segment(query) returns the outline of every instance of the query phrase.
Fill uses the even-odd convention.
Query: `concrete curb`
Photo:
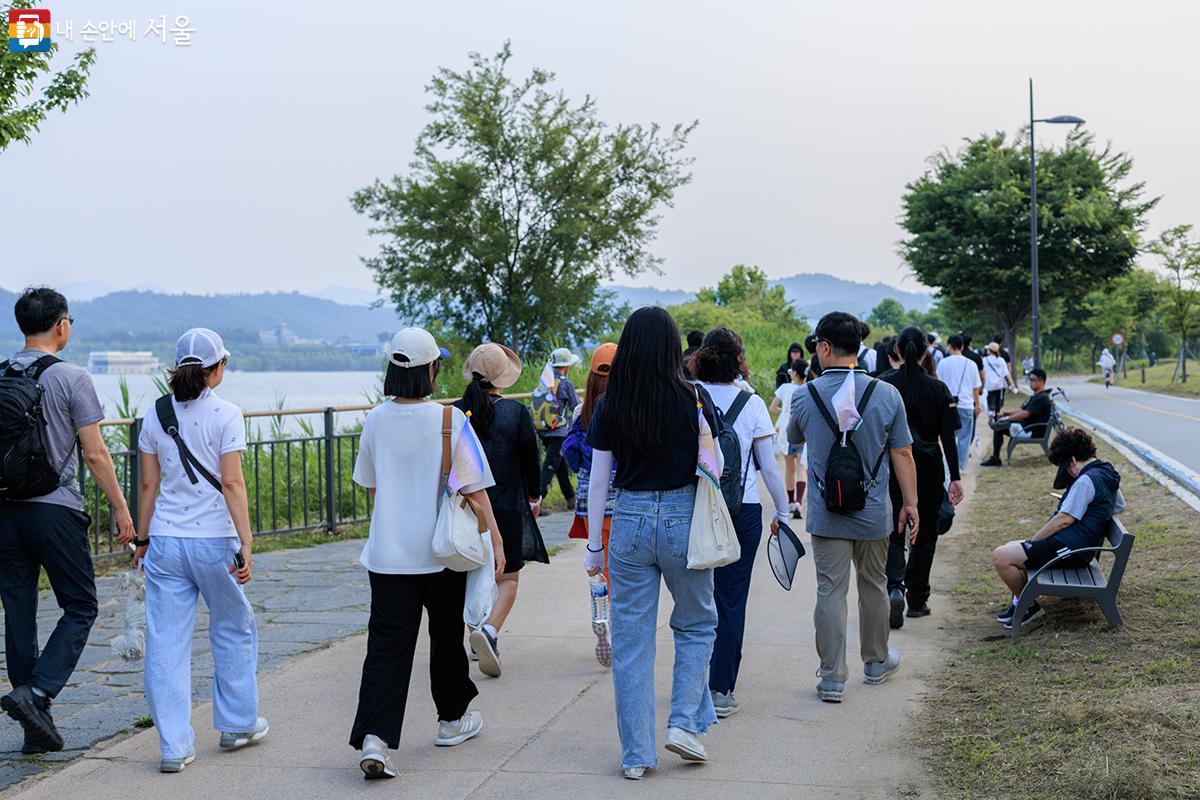
[[[1200,511],[1200,475],[1176,460],[1136,438],[1110,425],[1072,408],[1069,404],[1060,399],[1055,403],[1062,412],[1096,431],[1104,440],[1115,447],[1141,470],[1161,483],[1170,491],[1195,509]]]

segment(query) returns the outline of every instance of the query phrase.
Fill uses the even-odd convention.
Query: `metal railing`
[[[251,525],[256,535],[322,530],[332,535],[338,532],[339,527],[364,523],[370,520],[371,504],[369,493],[352,480],[360,433],[356,426],[337,427],[339,414],[363,414],[375,406],[364,405],[243,412],[248,428],[253,420],[271,420],[271,436],[249,435],[242,461],[248,497]],[[116,468],[117,476],[137,525],[138,503],[141,476],[137,444],[143,422],[139,419],[115,419],[99,423]],[[111,506],[95,482],[77,448],[79,468],[77,478],[91,522],[89,536],[96,557],[121,555]],[[287,435],[281,420],[297,417],[298,435]],[[531,393],[505,395],[511,399],[528,400]],[[320,431],[305,418],[321,418]],[[439,399],[440,404],[452,404],[457,398]]]

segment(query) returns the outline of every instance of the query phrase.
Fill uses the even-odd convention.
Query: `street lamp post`
[[[1030,164],[1031,216],[1030,228],[1031,264],[1031,283],[1032,287],[1031,298],[1032,355],[1035,367],[1040,367],[1040,294],[1037,239],[1038,221],[1036,185],[1036,167],[1034,126],[1037,121],[1053,124],[1084,124],[1084,119],[1069,115],[1061,115],[1050,118],[1034,119],[1033,85],[1031,77],[1029,81],[1030,119],[1029,150]]]

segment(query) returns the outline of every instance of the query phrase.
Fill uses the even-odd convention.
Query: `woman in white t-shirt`
[[[991,417],[997,416],[1003,407],[1006,389],[1016,390],[1009,372],[1008,364],[1000,355],[1000,344],[991,341],[986,347],[986,355],[983,360],[984,388],[986,392],[988,410]]]
[[[366,778],[390,778],[397,774],[387,750],[398,748],[423,608],[429,617],[431,689],[439,720],[435,745],[455,746],[477,735],[483,727],[481,712],[467,708],[478,692],[471,679],[463,639],[467,573],[446,570],[434,555],[432,545],[440,499],[444,406],[427,399],[435,390],[441,359],[449,356],[424,329],[410,328],[399,331],[391,340],[383,393],[393,399],[371,410],[364,422],[353,480],[368,490],[373,502],[369,537],[360,556],[371,581],[371,605],[366,652],[350,745],[361,751],[359,764]],[[478,474],[458,476],[468,482],[459,489],[491,531],[497,577],[504,573],[504,548],[486,490],[495,484],[484,451],[462,411],[452,408],[449,446],[457,455],[461,436],[472,437],[462,444],[478,454]]]
[[[197,327],[184,333],[176,344],[176,365],[169,375],[170,395],[163,396],[143,418],[139,442],[141,477],[135,563],[141,562],[146,576],[146,638],[144,680],[146,697],[160,742],[162,772],[179,772],[195,758],[194,733],[189,723],[192,698],[191,651],[198,596],[202,595],[209,610],[209,636],[214,664],[213,719],[222,749],[236,749],[262,739],[269,729],[266,718],[258,715],[257,634],[253,611],[240,586],[251,580],[251,531],[241,457],[247,443],[241,410],[213,393],[223,379],[229,355],[218,333]]]
[[[792,519],[800,519],[802,515],[801,511],[806,484],[806,468],[802,461],[804,444],[791,444],[787,438],[787,429],[795,391],[804,385],[809,365],[803,358],[797,358],[788,367],[789,382],[778,386],[769,408],[769,414],[778,414],[775,426],[775,437],[777,450],[783,455],[785,464],[785,483]]]
[[[746,608],[754,560],[762,534],[762,509],[757,478],[760,471],[776,510],[772,530],[788,519],[789,505],[776,460],[773,439],[775,429],[763,399],[738,388],[737,381],[747,374],[743,343],[739,335],[727,328],[717,328],[707,333],[701,346],[691,358],[689,368],[723,414],[725,423],[733,428],[740,444],[744,486],[742,506],[733,519],[742,552],[740,561],[714,570],[714,594],[718,615],[716,638],[710,663],[709,686],[716,714],[720,719],[738,712],[739,704],[733,694],[741,660]]]

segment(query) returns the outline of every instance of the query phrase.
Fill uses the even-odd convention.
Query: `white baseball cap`
[[[198,364],[206,369],[212,367],[230,355],[224,345],[221,336],[212,330],[205,328],[192,328],[185,332],[178,340],[176,346],[176,367],[192,364]]]
[[[451,354],[447,349],[439,347],[431,334],[424,329],[412,327],[400,330],[391,338],[388,353],[389,363],[402,368],[425,366],[439,359],[449,358]],[[398,360],[395,356],[403,356],[406,360]]]

